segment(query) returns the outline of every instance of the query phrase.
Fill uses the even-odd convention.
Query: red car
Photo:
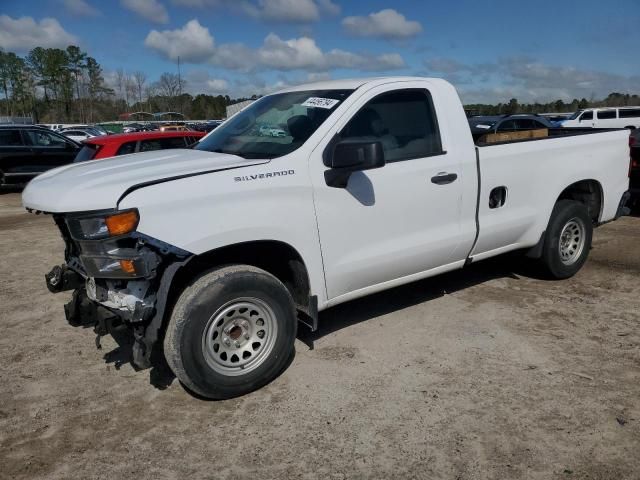
[[[186,148],[201,139],[207,133],[195,131],[172,131],[168,132],[142,132],[99,136],[82,141],[83,146],[76,156],[73,162],[78,162],[148,151],[177,148]]]

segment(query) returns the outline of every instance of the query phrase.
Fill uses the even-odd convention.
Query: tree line
[[[177,111],[192,119],[217,119],[226,117],[226,106],[247,98],[232,99],[227,95],[190,94],[185,92],[185,80],[175,73],[163,73],[155,82],[149,82],[147,74],[141,71],[128,72],[117,68],[111,87],[105,81],[103,69],[96,59],[72,44],[65,49],[36,47],[23,57],[0,49],[0,88],[4,97],[0,99],[0,115],[31,117],[35,123],[69,123],[74,122],[89,123],[117,120],[121,113],[141,111],[151,112],[168,111]],[[521,103],[513,97],[508,103],[488,104],[469,104],[464,107],[473,114],[488,115],[523,113],[573,112],[588,107],[640,105],[640,96],[612,92],[603,100],[574,99],[571,103],[560,100],[547,103]]]
[[[599,100],[582,98],[582,99],[574,99],[570,102],[565,102],[561,100],[545,103],[521,103],[515,98],[510,99],[508,103],[499,103],[495,105],[487,104],[471,104],[465,105],[465,109],[478,115],[496,115],[522,113],[564,113],[575,112],[584,108],[605,107],[640,106],[640,96],[636,94],[624,94],[615,92],[609,94],[605,99]]]
[[[163,73],[155,82],[149,82],[146,73],[141,71],[127,72],[122,69],[115,70],[113,86],[108,86],[105,80],[103,68],[98,61],[73,44],[65,49],[36,47],[23,57],[0,49],[0,83],[1,95],[5,98],[0,98],[0,114],[12,117],[31,117],[35,123],[92,123],[117,120],[122,113],[142,111],[148,112],[175,111],[182,113],[188,118],[199,119],[217,119],[226,117],[226,106],[246,98],[232,99],[227,95],[215,95],[199,94],[194,96],[184,92],[186,81],[174,73]]]
[[[78,46],[70,46],[65,49],[36,47],[23,58],[12,52],[0,51],[0,87],[4,95],[2,110],[7,116],[30,116],[39,121],[58,121],[53,118],[68,119],[75,117],[89,121],[98,116],[98,103],[114,93],[105,85],[102,68],[94,58],[81,51]]]

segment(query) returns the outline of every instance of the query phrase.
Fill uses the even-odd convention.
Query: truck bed
[[[487,142],[481,141],[488,134],[478,135],[474,135],[474,143],[478,146],[490,146],[533,141],[546,140],[561,137],[566,137],[582,135],[589,135],[612,131],[627,130],[623,129],[604,129],[582,128],[555,128],[551,129],[544,129],[547,131],[547,135],[539,136],[533,135],[528,138],[519,138],[502,141]],[[513,132],[517,134],[521,132]],[[536,132],[536,130],[530,132]]]
[[[546,228],[552,209],[558,198],[559,192],[576,182],[585,180],[594,182],[601,193],[600,211],[596,223],[601,223],[614,219],[623,193],[629,188],[628,170],[629,162],[628,132],[623,129],[596,130],[590,129],[552,129],[547,137],[508,142],[477,145],[480,190],[478,210],[479,237],[472,255],[476,258],[484,258],[495,254],[497,250],[506,251],[535,245]],[[503,204],[497,206],[489,204],[488,200],[495,189],[501,189],[505,192]]]

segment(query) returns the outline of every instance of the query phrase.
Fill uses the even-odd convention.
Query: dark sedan
[[[0,186],[7,184],[18,184],[25,183],[44,171],[73,162],[76,155],[81,148],[80,144],[62,135],[45,128],[29,125],[5,125],[0,127]]]
[[[515,115],[485,116],[475,116],[468,119],[472,134],[475,138],[490,133],[509,132],[526,130],[547,129],[554,128],[554,125],[547,119],[541,116],[530,114],[517,114]]]

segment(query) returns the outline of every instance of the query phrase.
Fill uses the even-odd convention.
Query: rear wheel
[[[586,261],[591,247],[593,228],[591,219],[586,208],[582,203],[571,200],[560,200],[554,207],[545,236],[544,246],[541,261],[548,273],[553,277],[559,279],[569,278],[579,271]]]
[[[240,265],[220,268],[203,274],[181,294],[172,313],[165,337],[165,354],[168,363],[177,377],[187,388],[207,398],[218,399],[230,398],[247,393],[264,385],[276,377],[284,368],[293,351],[297,325],[294,303],[287,289],[277,278],[262,270],[251,266]]]

